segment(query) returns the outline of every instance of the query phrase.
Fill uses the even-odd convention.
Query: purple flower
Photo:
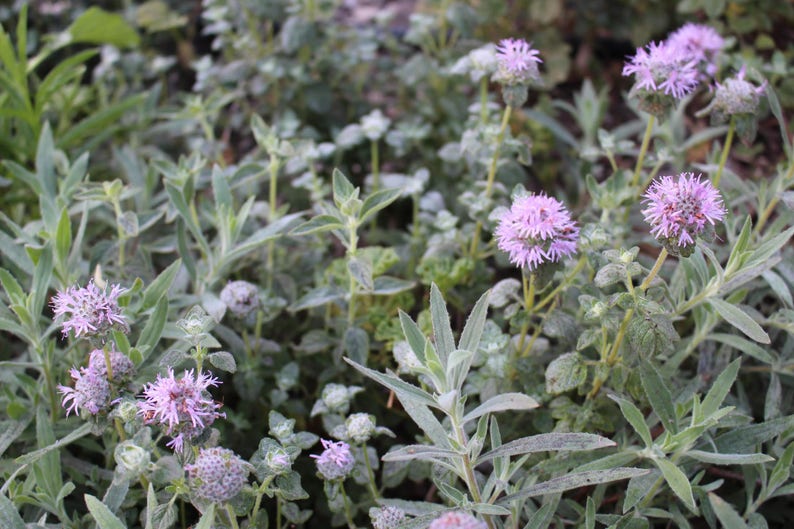
[[[460,511],[451,511],[443,514],[437,518],[429,525],[428,529],[486,529],[487,525],[470,514]]]
[[[726,211],[717,189],[708,180],[702,181],[701,176],[684,172],[677,177],[663,176],[653,182],[644,195],[646,208],[642,212],[646,221],[652,226],[651,233],[667,247],[684,255],[690,255],[685,251],[694,246],[696,237],[703,232],[707,225],[713,225],[724,218]]]
[[[129,327],[121,314],[117,299],[124,290],[118,285],[113,285],[109,292],[96,286],[92,279],[86,287],[71,286],[64,292],[58,292],[51,301],[55,317],[68,315],[68,319],[63,321],[63,337],[68,336],[70,330],[74,331],[75,338],[84,335],[102,335],[114,328],[119,328],[127,332]]]
[[[561,202],[544,194],[519,196],[514,201],[509,211],[502,216],[495,232],[498,248],[508,253],[511,263],[531,271],[547,262],[557,262],[563,257],[569,256],[576,251],[579,229],[571,219],[570,214]]]
[[[642,48],[637,49],[635,56],[623,67],[623,76],[634,74],[635,80],[633,91],[641,90],[647,93],[661,93],[679,99],[692,91],[697,87],[699,80],[699,74],[696,67],[697,61],[687,55],[678,48],[664,42],[658,44],[651,42],[646,49]]]
[[[191,440],[197,437],[219,417],[225,417],[225,414],[217,411],[222,405],[212,400],[207,388],[219,385],[218,379],[209,374],[202,372],[195,374],[193,370],[186,370],[180,379],[175,378],[173,370],[169,368],[167,377],[158,375],[156,380],[143,388],[144,400],[138,401],[139,413],[147,424],[159,423],[172,439],[167,445],[177,451],[182,451],[185,440]]]
[[[716,72],[717,68],[715,61],[718,54],[724,46],[724,40],[715,29],[709,26],[692,23],[688,23],[669,35],[667,40],[668,44],[682,55],[694,60],[701,65],[706,73],[712,77]]]
[[[58,385],[58,390],[63,396],[62,405],[66,410],[67,417],[71,412],[79,413],[79,410],[86,410],[94,416],[109,405],[110,397],[110,387],[107,378],[89,367],[78,370],[74,367],[70,369],[71,378],[75,381],[75,387],[71,388],[63,385]]]
[[[539,81],[540,77],[537,65],[543,61],[537,56],[539,52],[523,39],[510,39],[502,39],[497,47],[496,55],[498,63],[498,69],[495,80],[509,85],[518,84],[526,84]]]
[[[372,523],[373,529],[396,529],[406,518],[405,512],[400,508],[393,506],[383,506],[376,508],[370,508],[369,515]]]
[[[184,467],[188,474],[188,484],[195,497],[216,503],[223,503],[235,497],[243,488],[247,482],[251,467],[231,450],[219,447],[213,447],[206,449],[201,449],[194,463]]]
[[[325,480],[335,480],[345,478],[352,470],[355,464],[355,461],[348,444],[342,441],[334,442],[322,439],[321,441],[324,451],[319,455],[311,455],[310,457],[315,458],[317,467],[320,474]]]

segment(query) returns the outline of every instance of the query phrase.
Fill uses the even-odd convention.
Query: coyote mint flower
[[[508,253],[511,262],[520,267],[525,267],[531,271],[548,262],[557,262],[563,257],[569,256],[576,251],[579,229],[571,219],[570,214],[561,202],[544,194],[534,195],[519,196],[515,199],[509,211],[502,215],[495,232],[498,248]]]
[[[635,83],[631,90],[630,94],[638,98],[641,109],[660,117],[673,106],[675,102],[694,90],[699,83],[700,74],[697,68],[697,61],[680,49],[665,42],[658,44],[651,42],[646,49],[639,48],[633,58],[623,67],[623,76],[634,75]]]
[[[717,190],[708,180],[702,182],[701,175],[696,176],[692,173],[683,173],[677,177],[663,176],[653,182],[644,195],[646,208],[642,212],[647,222],[652,226],[651,233],[674,255],[689,256],[693,250],[695,238],[708,228],[724,218],[726,211]]]
[[[193,370],[185,371],[180,380],[175,378],[173,370],[169,368],[167,377],[158,375],[156,381],[148,384],[143,390],[144,400],[138,401],[139,413],[147,424],[159,423],[172,439],[167,445],[180,452],[183,448],[184,441],[196,438],[219,417],[226,417],[217,411],[222,405],[212,399],[207,390],[219,384],[218,379],[206,373],[201,372],[194,374]]]
[[[497,47],[498,69],[495,80],[509,85],[518,84],[529,84],[540,80],[538,65],[542,60],[537,56],[539,52],[523,39],[511,39],[502,39]]]
[[[58,390],[63,396],[62,405],[66,410],[67,417],[71,412],[79,413],[79,410],[85,410],[94,415],[98,414],[102,409],[108,406],[110,399],[110,386],[106,376],[89,367],[78,370],[73,367],[70,371],[70,376],[75,382],[74,388],[59,385]]]
[[[451,511],[443,514],[437,518],[429,525],[428,529],[486,529],[487,525],[470,514],[460,511]]]
[[[205,449],[201,449],[194,463],[185,467],[188,473],[188,484],[193,494],[198,498],[217,503],[223,503],[235,497],[242,489],[247,482],[250,466],[231,450],[219,447]]]
[[[725,44],[724,40],[715,29],[709,26],[692,23],[688,23],[669,35],[667,43],[680,53],[696,61],[707,75],[712,76],[717,72],[716,57]]]
[[[345,478],[352,470],[355,464],[349,445],[343,441],[335,442],[323,439],[321,441],[324,451],[319,455],[311,455],[310,457],[315,458],[318,471],[323,478],[330,481]]]
[[[260,304],[258,289],[256,285],[245,281],[230,281],[222,290],[220,294],[220,299],[235,316],[244,317],[259,308]]]
[[[52,298],[51,303],[55,317],[69,315],[63,322],[63,336],[66,337],[72,329],[76,338],[84,335],[94,336],[106,334],[110,330],[115,328],[128,332],[128,326],[122,315],[117,300],[123,290],[119,285],[113,285],[109,292],[105,289],[101,289],[91,280],[86,287],[69,287],[65,292],[59,292]]]

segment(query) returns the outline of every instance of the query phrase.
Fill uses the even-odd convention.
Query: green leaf
[[[717,378],[704,399],[701,407],[704,418],[708,418],[715,414],[728,394],[737,376],[742,360],[739,358],[730,363]]]
[[[509,456],[548,451],[587,451],[616,446],[616,443],[604,437],[598,435],[585,433],[558,433],[554,432],[520,438],[502,445],[482,455],[478,461],[486,461],[496,457]]]
[[[593,485],[626,479],[628,479],[648,473],[648,469],[629,468],[619,467],[611,470],[576,472],[544,482],[531,485],[515,493],[502,497],[497,503],[502,504],[507,504],[513,501],[530,497],[534,497],[563,492],[584,487],[589,487]]]
[[[729,323],[754,340],[761,343],[767,344],[771,343],[769,336],[761,327],[758,323],[753,320],[750,316],[738,307],[723,300],[716,299],[707,300],[721,316]]]
[[[66,265],[72,241],[71,223],[67,208],[63,208],[59,220],[55,236],[55,253],[58,264]]]
[[[348,258],[347,265],[348,271],[355,281],[367,292],[373,291],[374,287],[372,272],[372,266],[370,262],[365,259],[363,259],[353,256]]]
[[[368,294],[375,295],[392,295],[412,289],[415,285],[415,282],[401,279],[390,276],[383,275],[374,278],[373,285],[373,290]]]
[[[653,446],[653,441],[650,430],[647,425],[644,417],[640,410],[632,403],[615,395],[608,396],[614,401],[617,402],[623,415],[643,441],[647,448]]]
[[[369,218],[374,215],[379,211],[385,208],[402,195],[402,189],[392,188],[394,189],[382,189],[370,194],[364,201],[359,216],[359,222],[363,223]]]
[[[204,512],[198,522],[192,529],[212,529],[212,525],[215,520],[215,504],[211,503],[207,509]]]
[[[182,263],[182,259],[178,258],[157,276],[143,292],[142,305],[141,310],[145,311],[153,307],[167,292],[177,275]]]
[[[640,370],[641,382],[646,396],[665,429],[673,433],[678,433],[678,424],[672,397],[671,393],[667,386],[654,366],[646,360],[640,362]]]
[[[723,529],[748,529],[747,525],[742,518],[734,509],[730,504],[715,494],[710,492],[708,495],[709,501],[714,512],[721,523]]]
[[[743,454],[729,454],[708,452],[697,450],[689,450],[684,454],[688,457],[706,463],[721,465],[739,465],[760,464],[773,461],[775,459],[763,453]]]
[[[359,327],[349,327],[345,332],[343,339],[344,351],[349,358],[359,364],[364,365],[368,359],[370,343],[368,333],[363,329]]]
[[[692,492],[690,483],[686,475],[673,463],[665,458],[655,458],[653,461],[661,471],[665,480],[672,490],[693,513],[697,513],[697,509]]]
[[[126,529],[126,525],[117,517],[97,498],[89,494],[85,494],[85,501],[89,511],[97,523],[99,529]]]
[[[32,414],[22,415],[18,420],[7,420],[0,422],[0,454],[1,456],[5,451],[25,430],[32,420]]]
[[[24,521],[20,516],[17,509],[11,501],[4,494],[0,494],[0,526],[4,529],[26,529],[26,525]]]
[[[388,452],[381,457],[382,461],[400,461],[423,460],[433,461],[460,458],[462,455],[452,450],[432,446],[422,445],[408,445]]]
[[[25,295],[24,291],[12,274],[3,268],[0,268],[0,283],[1,283],[12,304],[24,305],[25,301]]]
[[[721,435],[714,440],[715,449],[721,453],[742,453],[754,451],[756,445],[767,441],[775,437],[785,431],[794,427],[794,414],[789,416],[778,418],[758,424],[753,424],[736,427],[726,433]]]
[[[582,358],[577,352],[570,352],[559,356],[550,363],[547,368],[545,374],[546,391],[550,394],[557,395],[579,387],[587,380],[587,367],[584,363]]]
[[[435,344],[435,348],[443,367],[446,367],[447,359],[450,354],[456,349],[449,316],[444,299],[439,289],[435,283],[432,283],[430,294],[430,310]]]
[[[773,492],[782,485],[789,479],[793,460],[794,460],[794,443],[790,443],[776,464],[769,476],[767,487],[770,492]]]
[[[329,303],[341,300],[346,293],[339,287],[328,286],[316,288],[308,292],[287,308],[291,312],[295,312],[311,308],[323,306]]]
[[[393,390],[398,398],[412,400],[430,407],[439,407],[432,395],[416,386],[404,381],[393,375],[381,373],[365,367],[354,361],[348,358],[343,358],[346,362],[366,376]]]
[[[476,352],[479,346],[486,320],[488,307],[488,303],[490,291],[486,291],[477,301],[467,320],[461,335],[458,345],[458,349],[467,350],[472,352]]]
[[[349,200],[355,193],[356,189],[345,176],[342,172],[335,168],[332,174],[332,184],[334,201],[338,207]]]
[[[730,346],[766,364],[773,365],[777,363],[777,359],[769,352],[752,342],[738,335],[721,333],[715,333],[708,335],[707,339],[713,340]]]
[[[622,510],[623,514],[627,513],[639,503],[653,488],[654,484],[660,476],[660,472],[654,468],[653,470],[644,475],[631,478],[627,486]]]
[[[49,242],[42,250],[34,271],[31,288],[29,309],[36,319],[42,313],[48,297],[51,279],[53,274],[53,253]]]
[[[336,230],[340,230],[344,228],[342,221],[334,215],[326,214],[316,216],[291,230],[289,235],[299,236]]]
[[[110,44],[120,48],[138,47],[140,40],[139,34],[119,15],[107,12],[97,7],[90,7],[72,23],[68,29],[73,41],[94,44]]]
[[[30,464],[35,462],[52,451],[57,450],[87,435],[91,432],[92,426],[90,423],[85,423],[61,439],[48,444],[39,449],[17,457],[14,461],[20,464]]]
[[[162,295],[158,301],[155,310],[148,318],[135,346],[139,350],[146,352],[148,354],[152,351],[162,335],[167,319],[169,304],[168,295]]]
[[[424,354],[426,338],[418,326],[409,315],[399,309],[398,313],[401,326],[404,335],[409,345],[419,361],[424,365],[426,361]]]
[[[765,92],[769,105],[770,110],[777,120],[779,125],[782,139],[789,157],[790,158],[794,156],[794,151],[792,148],[791,142],[783,112],[778,98],[775,91],[772,86],[766,85]]]
[[[235,373],[237,370],[237,366],[234,357],[231,353],[224,351],[217,351],[209,354],[207,358],[212,365],[217,368],[230,373]]]
[[[468,413],[463,418],[463,423],[476,419],[485,414],[490,413],[511,410],[528,410],[538,407],[539,403],[530,397],[522,393],[504,393],[492,397]]]
[[[224,172],[219,165],[214,165],[211,176],[213,193],[216,205],[220,208],[224,208],[227,213],[233,210],[233,200],[227,175]]]

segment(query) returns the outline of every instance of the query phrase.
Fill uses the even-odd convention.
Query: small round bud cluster
[[[369,515],[372,523],[373,529],[396,529],[400,523],[404,521],[406,517],[405,512],[400,508],[392,506],[385,506],[377,508],[370,508]]]
[[[188,483],[193,494],[198,498],[217,503],[223,503],[235,497],[242,489],[247,482],[250,470],[249,465],[233,452],[231,450],[219,447],[201,449],[194,463],[185,467],[188,473]]]
[[[498,65],[498,60],[496,54],[496,45],[489,43],[471,51],[467,55],[458,60],[452,67],[450,71],[452,74],[463,75],[468,74],[472,82],[476,83],[485,77],[489,77],[497,71]]]
[[[717,83],[713,98],[709,105],[697,113],[698,116],[710,114],[712,124],[724,123],[732,117],[736,118],[737,130],[742,140],[749,144],[754,140],[757,129],[757,115],[761,97],[766,89],[766,80],[759,87],[745,79],[746,71],[744,65],[736,76],[727,79],[722,83]]]
[[[330,383],[323,388],[321,395],[321,399],[322,403],[328,412],[344,415],[349,411],[351,401],[354,395],[362,391],[362,388],[355,386],[348,387],[340,384]]]
[[[376,109],[361,118],[361,127],[364,135],[371,141],[377,141],[385,135],[392,121],[382,113],[379,109]]]
[[[281,475],[290,471],[292,467],[292,461],[287,451],[280,447],[275,447],[268,451],[265,457],[265,463],[270,471],[276,475]]]
[[[112,378],[111,382],[115,384],[120,384],[130,380],[135,375],[135,367],[132,361],[124,354],[115,350],[111,350],[108,354],[112,373]],[[96,349],[90,353],[88,368],[93,370],[101,376],[107,378],[107,364],[103,349]]]
[[[366,413],[353,413],[346,419],[345,424],[347,437],[354,442],[359,444],[367,442],[376,431],[376,424],[373,416]]]
[[[94,416],[109,405],[111,392],[109,383],[106,377],[89,368],[84,367],[79,370],[71,367],[70,376],[75,382],[74,388],[58,385],[58,390],[63,396],[62,405],[66,410],[67,417],[73,410],[76,414],[81,410],[85,410]]]
[[[437,518],[429,525],[428,529],[486,529],[487,525],[470,514],[460,511],[451,511],[443,514]]]
[[[420,361],[407,341],[403,340],[394,343],[393,350],[393,355],[398,367],[398,373],[413,373],[414,371],[422,366]]]
[[[318,471],[322,478],[329,481],[343,479],[348,476],[355,466],[355,460],[348,444],[342,441],[334,442],[323,439],[321,441],[324,451],[319,455],[311,455],[310,457],[315,458]]]
[[[135,476],[139,475],[145,471],[150,463],[151,457],[148,451],[131,440],[120,442],[116,447],[114,453],[114,458],[119,469],[126,474]]]
[[[258,286],[245,281],[239,280],[237,281],[230,281],[222,290],[220,294],[220,299],[235,316],[240,317],[244,317],[258,309],[260,305]]]

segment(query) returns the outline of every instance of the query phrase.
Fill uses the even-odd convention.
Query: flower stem
[[[655,116],[650,114],[641,145],[631,184],[633,187],[638,185],[639,179],[645,156],[646,156],[650,141],[655,120]]]
[[[526,274],[522,272],[522,284],[524,299],[524,306],[527,318],[522,326],[517,350],[522,352],[524,343],[529,327],[534,303],[535,287],[535,274],[531,271],[528,279]]]
[[[490,198],[494,182],[499,157],[512,110],[512,107],[506,105],[502,118],[500,129],[497,138],[497,144],[492,157],[486,182],[486,186],[484,194],[486,201]],[[475,229],[469,252],[470,257],[475,258],[478,247],[482,226],[482,222],[478,220],[475,225]]]
[[[569,275],[564,278],[562,282],[543,298],[539,302],[534,305],[534,310],[538,311],[544,307],[553,300],[555,296],[573,280],[586,263],[586,256],[582,255],[574,268]]]
[[[756,225],[753,230],[754,235],[758,235],[765,225],[774,209],[778,205],[780,193],[775,193],[767,205],[759,216]],[[794,160],[789,166],[789,168],[781,180],[784,188],[786,187],[788,182],[794,175]]]
[[[730,121],[729,127],[719,162],[719,165],[713,181],[714,188],[719,185],[732,143],[736,126],[736,120],[733,116]]]
[[[349,296],[347,322],[349,328],[353,326],[355,319],[355,306],[356,284],[356,280],[351,272],[349,270]],[[356,255],[358,241],[357,228],[355,223],[349,227],[349,239],[347,255],[349,260]]]
[[[225,506],[226,512],[232,527],[232,529],[240,529],[238,524],[236,515],[230,503],[226,503]]]
[[[365,465],[367,469],[368,479],[368,486],[373,500],[376,504],[380,496],[375,481],[375,476],[373,471],[368,453],[366,444],[362,444],[361,447],[363,454]]]
[[[488,117],[488,76],[483,76],[480,81],[480,118],[481,124],[487,123]]]
[[[353,520],[350,505],[350,501],[346,493],[343,482],[339,481],[340,492],[343,498],[344,512],[345,518],[347,522],[349,529],[357,529],[355,524]]]
[[[654,265],[649,274],[639,287],[643,291],[647,289],[651,282],[655,277],[660,269],[663,263],[668,255],[667,249],[663,247]]]

